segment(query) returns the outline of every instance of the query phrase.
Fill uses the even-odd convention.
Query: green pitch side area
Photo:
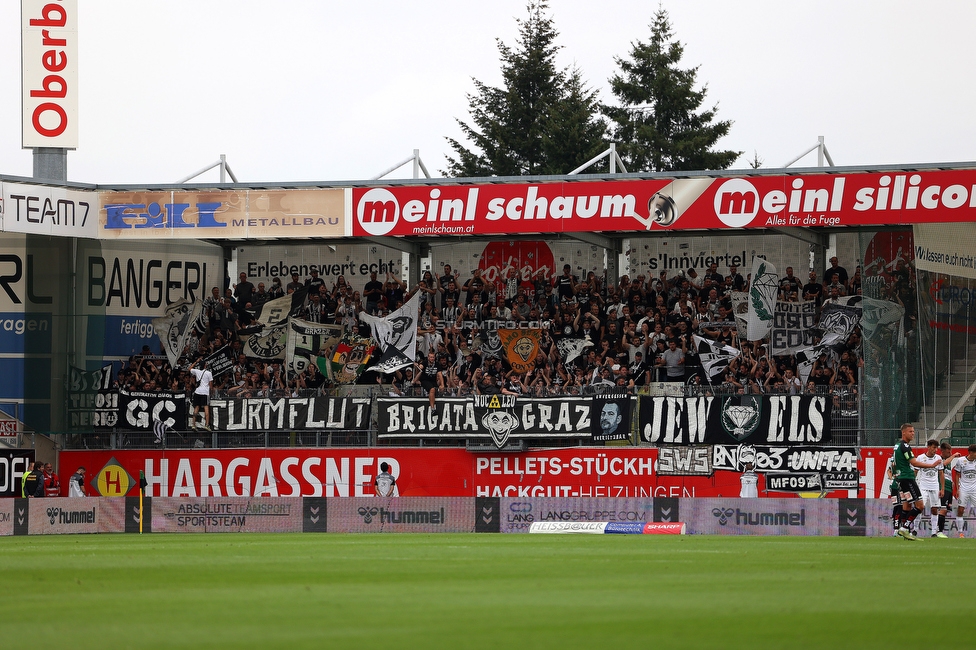
[[[293,648],[604,648],[608,647],[729,648],[826,648],[973,647],[976,605],[976,548],[970,539],[922,540],[848,538],[585,536],[438,534],[429,535],[385,534],[199,534],[191,535],[109,535],[2,538],[1,636],[3,647],[138,648],[174,647]]]

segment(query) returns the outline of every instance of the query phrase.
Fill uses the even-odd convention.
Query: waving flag
[[[751,341],[762,340],[768,336],[772,328],[775,312],[775,305],[778,291],[779,279],[775,266],[763,258],[756,256],[753,260],[753,266],[749,291],[748,310],[746,319],[747,339]]]
[[[710,383],[720,382],[722,377],[732,360],[739,356],[740,351],[733,347],[695,335],[694,342],[697,349],[700,361]]]
[[[383,354],[378,363],[372,370],[386,374],[392,373],[399,369],[412,365],[416,359],[417,336],[417,325],[420,303],[420,292],[418,292],[404,306],[385,317],[376,317],[364,312],[359,313],[359,319],[370,326],[374,338]]]
[[[202,300],[192,303],[182,298],[166,307],[165,315],[152,320],[153,328],[158,334],[171,367],[176,368],[179,357],[181,356],[193,326],[201,316],[203,309]]]
[[[498,333],[505,356],[512,368],[519,373],[524,373],[534,368],[534,362],[540,350],[541,335],[542,329],[499,329]]]

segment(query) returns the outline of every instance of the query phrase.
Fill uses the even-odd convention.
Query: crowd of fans
[[[721,272],[714,263],[700,274],[693,269],[650,277],[623,275],[616,285],[590,271],[585,278],[576,277],[568,264],[552,279],[543,272],[524,280],[512,269],[492,283],[477,270],[463,280],[445,263],[439,277],[426,270],[412,289],[392,271],[381,281],[374,272],[360,292],[340,276],[332,283],[325,282],[314,268],[304,281],[296,273],[285,286],[275,277],[269,289],[262,281],[255,286],[244,273],[222,294],[216,286],[204,302],[204,314],[190,337],[178,368],[227,346],[236,362],[231,370],[214,379],[217,394],[232,397],[272,397],[305,395],[329,385],[313,363],[300,376],[286,376],[282,363],[246,357],[243,342],[256,329],[255,314],[266,301],[301,291],[302,303],[296,315],[311,322],[344,324],[346,330],[368,336],[370,328],[358,319],[360,311],[384,317],[420,293],[417,363],[390,376],[366,370],[358,383],[377,385],[401,395],[465,395],[473,392],[536,395],[596,393],[613,388],[632,392],[655,381],[679,381],[719,392],[768,393],[828,392],[847,397],[856,394],[861,345],[859,330],[855,330],[842,350],[818,358],[804,386],[794,356],[771,356],[762,342],[739,341],[730,294],[748,290],[749,282],[734,265]],[[811,271],[805,284],[787,266],[779,284],[779,300],[821,302],[861,293],[860,267],[850,274],[834,258],[821,278]],[[193,381],[186,371],[172,368],[163,355],[153,355],[147,345],[118,375],[118,385],[132,391],[192,391]],[[497,342],[497,327],[541,328],[540,350],[530,370],[521,373],[511,368]],[[705,376],[693,338],[694,334],[741,350],[718,380]]]

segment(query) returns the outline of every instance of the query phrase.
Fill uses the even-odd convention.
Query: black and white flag
[[[262,304],[253,310],[254,324],[239,333],[242,337],[249,334],[244,343],[244,351],[247,357],[266,361],[281,360],[285,359],[288,330],[288,317],[297,315],[301,309],[308,291],[308,287],[303,287],[291,294]]]
[[[557,341],[557,347],[564,363],[568,364],[580,356],[587,347],[592,347],[593,345],[589,338],[562,338]]]
[[[314,359],[318,357],[327,357],[341,338],[343,331],[343,325],[314,323],[291,317],[288,322],[288,330],[285,361],[286,375],[291,378],[304,372],[309,365],[315,363]]]
[[[171,367],[175,368],[186,344],[187,339],[194,325],[200,317],[203,311],[202,300],[192,303],[183,297],[166,307],[164,316],[152,320],[152,325],[159,337],[166,355]]]
[[[302,287],[292,293],[277,299],[266,302],[251,310],[255,322],[267,326],[285,322],[291,316],[297,316],[303,306],[309,290],[308,287]]]
[[[755,341],[765,339],[769,334],[773,324],[776,299],[779,283],[779,276],[774,265],[760,256],[754,257],[750,283],[748,309],[746,316],[747,341]]]
[[[862,312],[860,295],[841,298],[836,302],[829,300],[823,304],[819,326],[823,333],[820,345],[836,348],[846,345],[847,340],[854,329],[860,322]]]
[[[165,439],[167,428],[166,424],[158,419],[154,419],[153,424],[153,430],[156,444],[161,444],[165,443]]]
[[[205,358],[207,368],[215,379],[220,377],[227,373],[232,371],[234,364],[237,360],[234,355],[234,351],[231,344],[227,344],[222,347]]]
[[[739,356],[740,351],[733,347],[694,335],[694,341],[701,364],[711,384],[721,382],[723,374],[733,359]]]
[[[801,349],[795,352],[795,356],[797,367],[797,375],[803,384],[805,385],[816,361],[820,355],[829,350],[824,346],[818,345]]]
[[[360,320],[370,326],[374,338],[383,353],[377,365],[373,366],[371,370],[387,374],[412,365],[416,359],[417,336],[417,322],[420,304],[420,292],[417,292],[404,306],[385,317],[378,317],[362,312],[358,315]]]

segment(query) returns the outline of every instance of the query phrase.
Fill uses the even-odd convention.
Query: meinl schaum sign
[[[730,396],[666,397],[639,397],[639,423],[641,437],[645,442],[658,445],[733,444],[739,443],[797,445],[822,443],[831,441],[831,399],[821,396],[797,395],[734,395]]]

